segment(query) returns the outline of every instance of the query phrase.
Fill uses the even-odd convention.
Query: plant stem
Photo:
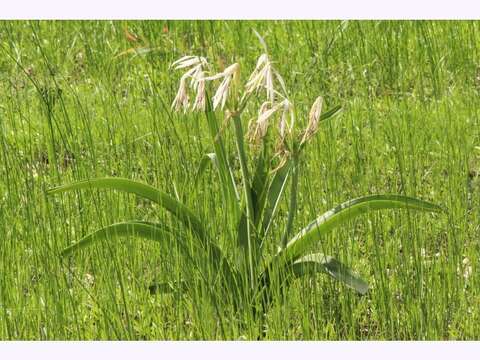
[[[224,194],[225,200],[229,205],[234,214],[234,218],[238,217],[240,210],[238,204],[239,197],[237,193],[235,183],[227,157],[224,145],[219,134],[219,129],[216,118],[207,94],[206,102],[207,106],[206,114],[207,122],[211,138],[218,161],[219,175],[221,179],[222,189]]]
[[[298,177],[299,170],[298,167],[298,159],[296,154],[292,158],[292,179],[290,197],[290,201],[288,211],[288,216],[285,231],[283,235],[281,241],[281,245],[283,249],[287,246],[288,238],[292,229],[293,221],[297,208],[297,199]]]

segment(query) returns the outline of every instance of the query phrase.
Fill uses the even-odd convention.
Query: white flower
[[[187,80],[190,78],[190,86],[197,94],[192,109],[195,110],[203,110],[205,107],[205,90],[204,73],[203,68],[209,65],[204,57],[192,56],[185,56],[171,64],[171,67],[175,69],[185,69],[190,68],[180,79],[179,89],[173,102],[171,107],[177,111],[183,108],[186,113],[190,105],[189,100]]]
[[[313,104],[309,114],[309,121],[302,138],[301,143],[302,144],[309,140],[313,135],[317,132],[321,114],[323,102],[323,99],[320,95]]]
[[[262,104],[259,110],[258,116],[254,124],[254,127],[250,129],[250,140],[257,143],[262,140],[265,136],[267,132],[268,128],[270,124],[270,120],[274,114],[278,111],[283,108],[282,116],[282,120],[285,124],[279,126],[285,128],[289,125],[286,124],[286,114],[292,111],[292,104],[286,99],[272,106],[272,103],[268,101]],[[290,120],[293,121],[293,115]]]
[[[279,84],[284,94],[283,98],[287,96],[287,93],[284,81],[280,75],[274,68],[267,54],[265,53],[258,58],[256,66],[254,70],[250,76],[245,86],[247,94],[251,93],[260,89],[265,89],[267,96],[267,100],[273,103],[275,99],[276,89],[275,91],[274,81],[275,77]]]
[[[240,67],[238,63],[234,63],[228,67],[222,72],[213,76],[204,78],[204,80],[210,81],[218,79],[223,78],[223,79],[212,99],[213,103],[213,109],[216,109],[220,104],[220,108],[223,109],[225,105],[229,93],[229,89],[232,81],[238,75]]]
[[[259,139],[263,138],[266,134],[268,129],[269,120],[273,115],[281,106],[281,104],[277,104],[269,109],[267,108],[271,105],[269,101],[262,104],[262,105],[259,111],[258,117],[256,122],[257,128],[255,138]]]
[[[267,54],[262,54],[258,59],[256,66],[254,70],[250,76],[245,86],[247,94],[255,91],[261,88],[265,88],[267,93],[267,99],[273,103],[274,99],[273,75],[272,66]]]
[[[192,110],[204,110],[206,101],[205,90],[206,81],[210,81],[218,79],[223,79],[212,99],[214,110],[218,107],[223,109],[226,103],[232,81],[238,74],[240,65],[236,63],[229,66],[222,72],[213,76],[205,77],[204,68],[208,66],[206,59],[202,57],[192,56],[185,56],[171,64],[171,68],[178,69],[188,69],[181,78],[178,92],[172,104],[172,108],[178,111],[183,108],[185,112],[189,109],[190,105],[189,101],[188,88],[192,88],[196,93],[195,101],[192,106]],[[191,79],[190,84],[187,86],[187,79]]]

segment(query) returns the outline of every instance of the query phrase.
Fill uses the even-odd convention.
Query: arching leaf
[[[291,265],[291,269],[294,275],[297,277],[308,275],[313,275],[319,272],[325,273],[338,280],[363,295],[368,291],[368,284],[351,270],[346,266],[334,258],[320,253],[307,255],[297,260]]]
[[[132,193],[152,201],[158,204],[171,213],[184,223],[187,227],[191,227],[200,238],[205,241],[206,237],[206,232],[201,222],[185,205],[169,195],[149,185],[140,182],[122,178],[96,178],[77,182],[53,188],[48,190],[46,194],[53,194],[82,189],[91,189],[95,188],[102,189],[109,189],[123,191],[128,193]]]
[[[398,209],[415,210],[433,212],[441,212],[442,208],[432,203],[418,199],[410,197],[398,195],[371,195],[347,201],[323,214],[298,233],[293,239],[289,241],[286,248],[276,255],[288,262],[296,259],[305,254],[305,251],[315,243],[319,238],[338,226],[358,216],[371,211],[386,209]]]

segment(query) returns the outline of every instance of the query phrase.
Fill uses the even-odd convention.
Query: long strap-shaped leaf
[[[179,219],[186,225],[192,228],[195,232],[202,240],[206,241],[206,232],[201,222],[186,206],[174,198],[163,192],[149,185],[139,182],[122,178],[98,178],[76,182],[47,190],[47,194],[54,194],[73,190],[93,188],[106,189],[112,189],[135,194],[139,196],[150,200],[160,205]]]
[[[277,170],[269,186],[261,196],[260,201],[262,205],[265,204],[265,208],[263,212],[263,218],[261,230],[261,237],[265,237],[274,221],[275,215],[277,211],[283,194],[285,189],[292,166],[292,161],[288,160],[281,168]]]
[[[64,256],[68,256],[74,252],[82,249],[93,244],[94,242],[110,238],[131,235],[139,236],[143,238],[156,241],[160,241],[167,236],[171,236],[168,230],[164,229],[153,223],[137,221],[130,221],[126,222],[116,223],[97,230],[92,233],[87,235],[75,243],[64,249],[61,254]]]
[[[207,236],[205,229],[199,219],[184,205],[167,194],[151,186],[142,183],[127,179],[119,178],[99,178],[95,179],[82,181],[62,186],[48,190],[47,194],[53,194],[73,190],[91,188],[113,189],[135,194],[155,202],[174,215],[197,234],[201,242],[202,250],[205,251],[211,264],[217,264],[219,269],[219,277],[224,277],[230,285],[235,282],[236,275],[234,270],[230,266],[227,259],[219,247],[212,242]],[[70,247],[72,251],[89,243],[101,234],[102,228],[98,234],[93,236],[90,240],[88,236]],[[147,224],[143,226],[138,227],[138,235],[145,237],[152,235],[151,228],[146,228]],[[116,230],[128,232],[128,226],[124,225],[119,225]],[[133,222],[137,224],[141,222]]]
[[[368,291],[368,284],[350,269],[345,265],[334,258],[320,253],[316,253],[307,255],[291,263],[288,263],[284,269],[283,279],[281,280],[280,291],[284,292],[291,283],[292,279],[307,275],[313,275],[319,272],[327,274],[363,295]],[[274,299],[272,292],[271,281],[270,275],[277,276],[279,268],[270,268],[263,272],[259,281],[260,286],[257,295],[259,299],[261,299],[264,311],[266,312]]]
[[[91,245],[97,241],[123,236],[132,235],[155,241],[160,242],[172,235],[171,231],[165,227],[155,223],[140,221],[128,221],[110,225],[97,230],[92,233],[87,235],[77,242],[64,249],[61,254],[65,256],[69,255],[76,251]],[[216,266],[219,271],[215,276],[218,280],[224,280],[230,285],[235,283],[235,279],[236,275],[234,271],[231,267],[218,246],[210,242],[206,244],[207,248],[195,248],[196,255],[205,255],[209,260],[210,264]],[[191,261],[191,255],[188,249],[189,247],[185,238],[179,234],[175,234],[176,239],[184,256],[186,254]]]
[[[319,217],[298,233],[293,239],[289,241],[286,248],[278,253],[277,256],[288,262],[296,259],[305,254],[305,251],[321,236],[327,233],[339,225],[358,216],[373,210],[392,209],[401,209],[416,210],[432,212],[441,212],[442,208],[432,203],[418,199],[410,197],[398,195],[372,195],[350,200],[328,211]]]
[[[340,281],[363,295],[368,291],[368,284],[346,266],[332,257],[319,253],[315,254],[310,254],[299,259],[292,264],[291,269],[294,275],[298,277],[319,272],[323,272]]]

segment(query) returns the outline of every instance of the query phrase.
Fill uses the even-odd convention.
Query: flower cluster
[[[212,76],[205,76],[205,72],[209,62],[203,57],[193,56],[186,56],[174,62],[171,66],[175,69],[188,69],[182,76],[177,94],[172,104],[172,108],[177,111],[181,109],[185,112],[190,109],[189,89],[193,90],[196,94],[195,100],[190,110],[196,110],[201,111],[205,110],[205,82],[219,79],[223,79],[212,100],[214,109],[220,106],[223,110],[229,93],[229,89],[233,79],[237,78],[239,70],[239,64],[233,64],[220,73]]]
[[[266,101],[262,103],[258,112],[258,116],[250,122],[249,129],[247,135],[250,141],[255,144],[261,143],[275,118],[275,114],[279,113],[278,130],[280,142],[284,143],[285,139],[293,134],[295,120],[294,105],[288,98],[284,80],[275,68],[266,52],[258,58],[255,68],[246,81],[243,95],[237,103],[247,102],[251,95],[265,91]],[[231,85],[239,78],[240,67],[238,63],[234,63],[221,72],[214,75],[206,76],[209,65],[205,57],[193,56],[185,56],[170,65],[175,69],[185,69],[186,71],[181,77],[178,92],[172,104],[172,109],[186,111],[204,111],[206,104],[206,82],[220,80],[221,81],[214,94],[212,101],[213,109],[225,109],[230,92]],[[308,124],[305,130],[301,133],[299,138],[300,144],[304,144],[317,132],[321,114],[323,101],[323,97],[318,97],[313,104],[309,114]],[[195,101],[190,105],[189,91],[195,92]],[[244,105],[239,107],[243,109]]]

